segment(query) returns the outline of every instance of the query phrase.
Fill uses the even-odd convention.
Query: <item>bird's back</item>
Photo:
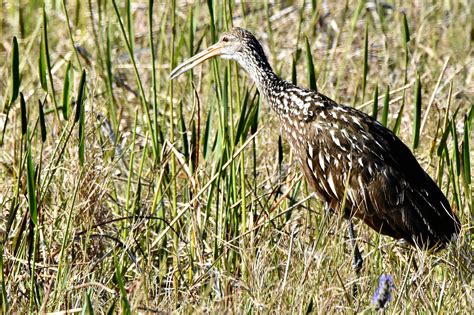
[[[303,170],[309,183],[319,196],[334,210],[339,210],[345,195],[347,208],[352,215],[362,220],[375,230],[398,239],[402,238],[413,244],[429,248],[446,244],[459,230],[459,221],[453,213],[445,196],[434,182],[425,172],[406,145],[389,130],[369,116],[353,108],[338,104],[323,95],[313,91],[297,87],[285,82],[284,88],[276,89],[275,94],[267,96],[267,100],[280,117],[292,148],[301,164]]]

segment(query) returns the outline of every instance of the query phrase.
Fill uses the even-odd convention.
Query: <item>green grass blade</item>
[[[91,297],[93,291],[91,290],[89,290],[86,292],[85,303],[82,310],[82,314],[93,315],[95,314]]]
[[[120,293],[121,301],[121,313],[124,314],[131,314],[131,307],[129,301],[128,302],[127,292],[125,288],[125,280],[122,273],[123,266],[120,265],[116,256],[114,255],[115,277],[115,278],[117,282]]]
[[[149,36],[148,36],[150,51],[152,69],[151,70],[151,75],[152,95],[154,122],[155,124],[154,129],[156,133],[155,138],[160,140],[159,134],[161,129],[158,120],[158,106],[159,106],[157,97],[158,89],[156,73],[156,51],[154,39],[153,34],[153,10],[154,0],[149,0],[148,19],[148,28]]]
[[[453,122],[449,117],[449,110],[451,107],[452,95],[453,85],[451,81],[448,94],[447,104],[447,108],[445,118],[444,126],[445,128],[442,135],[439,145],[438,144],[437,155],[438,157],[442,157],[443,152],[446,151],[447,153],[447,145],[446,143],[451,129],[451,125]],[[453,116],[454,117],[456,116],[457,112],[457,110],[456,110]],[[449,157],[446,158],[449,159]]]
[[[188,52],[189,56],[191,56],[195,54],[194,48],[195,32],[196,31],[194,25],[194,16],[192,8],[189,13],[189,23],[188,42],[189,47]]]
[[[242,134],[246,136],[242,139],[242,141],[245,140],[248,133],[254,134],[257,130],[258,126],[258,119],[259,105],[258,94],[256,93],[248,105],[248,114],[245,122],[246,124],[245,126]]]
[[[278,155],[278,167],[280,175],[282,173],[282,169],[283,155],[283,146],[282,135],[280,134],[278,138],[278,151],[277,149]]]
[[[129,212],[130,210],[130,205],[131,191],[133,175],[134,174],[133,169],[135,157],[135,150],[131,150],[129,158],[128,172],[127,185],[125,191],[126,191],[125,196],[125,207]],[[131,144],[136,143],[137,127],[137,120],[138,114],[139,113],[135,112],[134,122],[132,132],[132,140]]]
[[[469,192],[471,184],[472,180],[471,175],[471,152],[469,142],[470,135],[472,135],[471,130],[471,125],[469,122],[467,114],[464,118],[464,132],[462,148],[462,152],[463,174],[464,182],[466,185],[468,189],[467,189]]]
[[[452,148],[452,156],[451,161],[449,167],[449,171],[450,179],[452,183],[453,187],[453,197],[455,201],[457,209],[462,209],[463,201],[461,197],[460,184],[460,178],[459,178],[461,171],[461,159],[459,149],[458,140],[458,136],[455,123],[456,117],[457,112],[455,112],[452,119],[454,124],[451,124]]]
[[[27,132],[27,120],[26,103],[23,95],[24,94],[20,92],[20,99],[21,117],[21,125],[22,135],[24,136]]]
[[[463,161],[463,173],[465,182],[469,187],[471,184],[472,179],[471,176],[471,166],[470,157],[471,153],[470,149],[470,145],[471,125],[468,119],[468,117],[466,114],[464,124],[463,146],[463,155],[462,153]]]
[[[5,282],[4,263],[4,242],[2,239],[2,243],[0,245],[0,273],[1,293],[1,307],[3,314],[7,314],[9,309],[9,303],[6,288]]]
[[[71,80],[71,62],[69,61],[66,67],[66,69],[63,83],[62,100],[62,109],[63,117],[66,121],[68,119],[70,110],[70,95],[72,83]]]
[[[451,124],[451,133],[453,141],[453,149],[452,147],[453,153],[454,165],[455,177],[458,178],[460,174],[461,168],[461,160],[459,152],[459,147],[458,136],[456,128],[456,124],[452,123],[454,124]],[[453,121],[455,122],[456,121],[455,116],[453,116]]]
[[[376,120],[377,120],[378,114],[378,109],[379,111],[378,104],[378,86],[377,84],[374,91],[373,102],[372,113],[372,117]]]
[[[2,134],[0,140],[0,146],[3,146],[4,138],[7,127],[8,119],[10,111],[11,106],[18,97],[21,81],[19,67],[19,54],[18,41],[15,35],[12,40],[12,50],[10,70],[10,98],[7,102],[5,106],[4,111],[6,114],[5,122],[3,126]]]
[[[85,83],[86,77],[86,73],[84,69],[82,72],[80,81],[78,89],[78,96],[76,100],[76,108],[74,121],[76,124],[79,120],[81,113],[84,110],[82,109],[84,94]]]
[[[134,42],[135,34],[134,36],[133,17],[131,7],[131,2],[130,0],[126,0],[126,5],[127,21],[127,25],[128,37],[130,42],[130,46],[133,52],[134,48]]]
[[[66,0],[62,0],[62,5],[66,20],[66,22],[68,33],[71,45],[71,49],[73,49],[76,59],[80,69],[82,70],[82,65],[80,59],[79,54],[75,46],[73,35],[72,33],[70,20],[66,5]],[[80,6],[80,0],[76,0],[76,7],[75,26],[77,30],[77,28],[78,17]]]
[[[112,315],[116,314],[115,305],[116,307],[116,301],[115,298],[112,302],[112,303],[108,309],[106,314],[108,315]]]
[[[474,200],[472,192],[471,162],[471,157],[470,140],[472,128],[472,118],[471,114],[473,113],[473,107],[471,107],[470,113],[465,116],[464,125],[464,130],[462,154],[463,164],[463,181],[464,185],[463,185],[465,192],[466,198],[466,202],[469,206],[471,210],[474,208]]]
[[[410,40],[410,33],[408,24],[407,17],[405,12],[402,12],[403,21],[402,22],[402,28],[403,40],[405,44],[406,45]]]
[[[199,139],[198,132],[200,131],[197,129],[201,127],[196,127],[197,122],[194,119],[191,124],[191,131],[190,148],[191,156],[190,154],[191,166],[191,172],[194,173],[197,168],[199,164],[199,142],[198,144]]]
[[[297,83],[297,73],[296,62],[296,58],[293,54],[291,70],[291,82],[296,85]]]
[[[351,24],[351,30],[353,31],[356,26],[358,20],[360,15],[366,4],[366,1],[362,0],[359,0],[357,7],[352,17]]]
[[[256,94],[252,103],[256,105],[253,106],[254,110],[254,112],[249,120],[250,124],[251,122],[251,127],[250,129],[252,134],[254,134],[257,132],[258,128],[259,115],[261,104],[260,94]]]
[[[409,56],[408,43],[410,39],[410,35],[407,18],[405,12],[402,12],[403,19],[402,23],[402,27],[403,45],[405,52],[405,64],[404,75],[404,79],[405,85],[408,81],[408,66]]]
[[[389,108],[390,96],[390,88],[387,84],[386,91],[384,97],[383,109],[382,112],[381,122],[386,128],[388,121]]]
[[[36,194],[35,173],[35,169],[32,158],[31,147],[31,143],[28,135],[27,146],[27,189],[29,208],[30,216],[33,223],[36,226],[38,222],[38,216],[37,201]]]
[[[12,41],[11,74],[11,84],[10,101],[10,105],[17,99],[19,92],[20,83],[19,60],[19,51],[18,42],[16,36],[14,36]]]
[[[397,135],[398,135],[400,130],[401,122],[403,115],[405,104],[405,91],[403,92],[402,103],[399,111],[393,128],[392,129],[394,134]]]
[[[208,154],[209,142],[209,138],[212,126],[211,126],[213,114],[212,110],[213,106],[209,106],[209,109],[207,117],[206,124],[204,131],[202,135],[202,142],[201,140],[202,146],[202,150],[203,158],[206,159]]]
[[[105,58],[106,76],[106,81],[107,95],[109,100],[108,102],[109,115],[113,129],[117,128],[118,123],[117,121],[116,106],[117,106],[114,94],[113,82],[114,80],[112,69],[112,64],[113,64],[111,52],[110,29],[109,25],[107,25],[105,34],[106,38]]]
[[[230,68],[226,66],[225,70],[224,79],[221,91],[221,99],[219,105],[219,109],[221,113],[220,120],[220,129],[219,131],[223,141],[222,145],[225,147],[228,142],[229,138],[229,130],[228,126],[229,118],[229,110],[230,102],[229,98],[230,98],[228,89],[229,81],[229,76]]]
[[[213,1],[212,0],[208,0],[207,3],[209,12],[210,22],[211,38],[214,43],[217,39],[217,37],[215,27],[215,19],[214,12]]]
[[[84,103],[85,93],[86,73],[83,69],[79,85],[78,95],[76,103],[76,108],[75,123],[79,122],[79,159],[81,166],[84,165],[84,135],[85,114]]]
[[[43,4],[43,31],[42,35],[44,48],[44,53],[46,57],[46,62],[49,80],[51,89],[50,94],[53,101],[54,107],[54,111],[59,121],[58,105],[56,99],[56,95],[54,87],[51,62],[48,43],[48,26],[47,17],[45,9],[45,7]]]
[[[238,144],[242,137],[245,137],[244,131],[247,124],[249,113],[247,113],[247,107],[249,100],[249,92],[248,89],[245,93],[244,99],[243,99],[241,107],[240,117],[239,117],[235,133],[234,145]]]
[[[182,136],[183,153],[187,161],[190,157],[189,149],[188,132],[188,131],[183,113],[183,102],[180,102],[178,109],[179,129],[180,133]]]
[[[471,103],[471,108],[467,116],[467,120],[469,123],[470,124],[471,124],[474,117],[474,103]]]
[[[452,121],[450,119],[445,130],[444,131],[437,149],[437,156],[441,157],[443,153],[443,152],[446,148],[446,143],[451,130]]]
[[[364,102],[365,98],[366,91],[367,79],[369,68],[368,63],[369,49],[368,40],[369,42],[368,27],[369,29],[368,19],[366,19],[365,28],[364,49],[363,69],[362,86],[362,102]]]
[[[40,51],[38,63],[39,70],[38,68],[39,73],[40,81],[42,89],[46,92],[48,91],[47,80],[47,66],[46,45],[46,41],[44,33],[41,34]]]
[[[422,95],[422,86],[420,81],[420,77],[418,74],[417,80],[415,86],[414,108],[413,127],[413,149],[414,149],[418,148],[420,139],[420,125],[421,117]]]
[[[45,118],[44,112],[43,105],[40,100],[38,100],[39,118],[41,134],[41,139],[43,143],[46,141],[47,135],[46,127]]]
[[[312,56],[311,51],[311,46],[310,46],[308,38],[306,38],[306,57],[308,76],[308,82],[311,90],[317,91],[317,87],[315,70]]]

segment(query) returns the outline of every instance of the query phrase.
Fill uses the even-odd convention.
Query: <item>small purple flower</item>
[[[382,274],[379,279],[378,287],[377,288],[373,297],[372,302],[375,306],[376,310],[383,309],[385,308],[387,304],[391,301],[392,297],[391,292],[395,287],[393,281],[393,280],[390,274]]]

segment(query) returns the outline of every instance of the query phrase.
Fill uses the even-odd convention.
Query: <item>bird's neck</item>
[[[281,80],[274,72],[268,61],[265,56],[257,55],[253,55],[245,61],[237,60],[249,75],[255,83],[257,88],[262,95],[266,98],[270,96],[274,88]]]
[[[255,83],[257,88],[262,95],[267,98],[271,95],[273,88],[280,80],[280,79],[274,72],[270,66],[266,68],[261,68],[257,67],[248,72],[251,77]]]
[[[243,66],[255,83],[258,90],[272,110],[277,114],[279,118],[284,120],[291,119],[306,119],[308,114],[307,109],[302,108],[300,103],[287,98],[290,97],[283,92],[290,88],[298,89],[295,86],[277,76],[265,59],[264,61],[246,64],[245,66],[241,64]],[[261,66],[263,64],[266,66]]]

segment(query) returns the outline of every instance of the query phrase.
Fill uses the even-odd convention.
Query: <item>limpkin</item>
[[[373,118],[354,108],[338,104],[321,93],[294,85],[279,78],[272,69],[259,42],[248,30],[236,27],[223,34],[217,43],[185,61],[171,72],[169,79],[173,79],[209,58],[216,56],[237,61],[246,71],[254,81],[258,90],[278,116],[285,131],[290,144],[310,186],[325,204],[327,209],[334,211],[340,210],[344,201],[344,216],[348,222],[349,234],[353,248],[353,266],[358,273],[362,264],[362,257],[356,244],[351,218],[355,217],[363,221],[374,230],[397,239],[403,239],[412,245],[427,249],[438,249],[443,247],[459,232],[460,224],[443,193],[423,169],[407,146],[389,130]]]

